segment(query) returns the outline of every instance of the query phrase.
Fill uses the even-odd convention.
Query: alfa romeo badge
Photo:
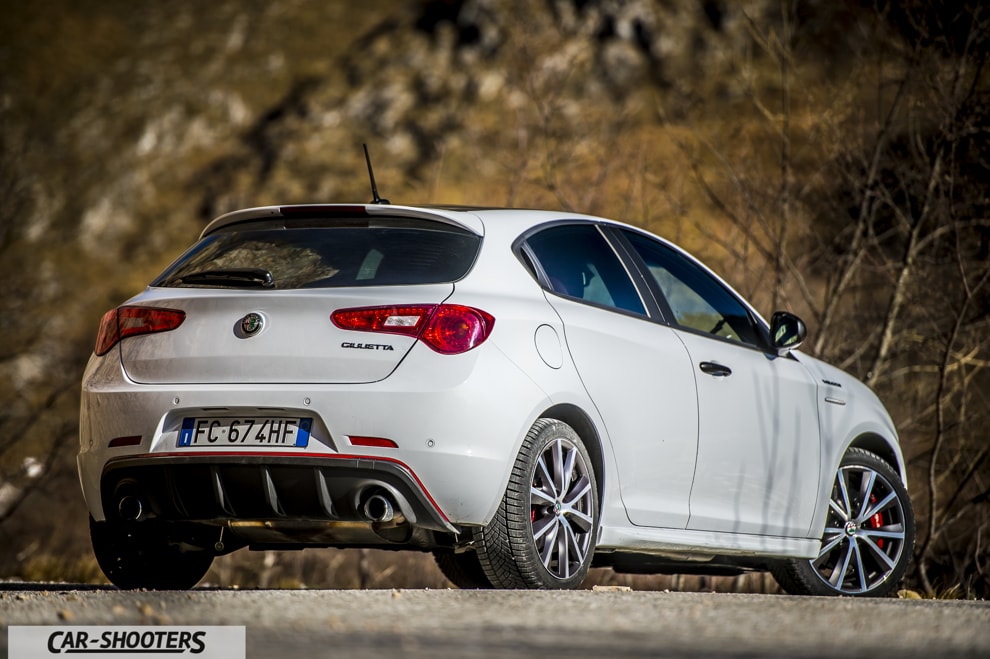
[[[243,333],[248,336],[256,334],[257,332],[261,330],[264,324],[264,319],[259,313],[252,312],[243,317],[240,322],[240,327]]]

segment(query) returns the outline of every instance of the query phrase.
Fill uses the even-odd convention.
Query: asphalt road
[[[0,657],[6,656],[8,625],[246,625],[247,657],[443,657],[725,657],[990,657],[990,602],[901,600],[865,600],[734,594],[642,592],[608,590],[556,592],[425,590],[198,590],[187,592],[122,591],[74,585],[0,583]]]

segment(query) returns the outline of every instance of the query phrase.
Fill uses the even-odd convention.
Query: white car
[[[580,586],[590,566],[610,566],[621,572],[722,574],[769,569],[789,593],[880,596],[889,593],[902,578],[913,550],[914,522],[896,430],[880,401],[858,380],[796,350],[806,334],[802,321],[787,312],[775,312],[769,324],[722,280],[680,248],[630,225],[570,212],[368,205],[269,206],[230,213],[210,222],[198,240],[143,292],[105,315],[82,385],[79,471],[97,560],[110,581],[122,588],[191,588],[206,574],[214,557],[242,548],[383,547],[431,551],[446,576],[460,587],[569,588]]]

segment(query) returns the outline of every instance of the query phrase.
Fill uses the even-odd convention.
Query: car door
[[[697,386],[699,418],[699,440],[690,503],[689,529],[806,538],[816,508],[820,463],[820,441],[817,408],[817,384],[795,355],[780,356],[770,349],[768,333],[743,302],[715,277],[688,256],[643,234],[629,231],[623,232],[658,288],[677,335],[689,353]]]
[[[687,351],[672,329],[648,314],[649,301],[644,301],[614,249],[600,229],[591,223],[553,225],[528,237],[526,247],[548,289],[547,298],[562,320],[567,346],[583,384],[605,424],[613,449],[622,503],[632,524],[683,529],[688,523],[689,499],[697,449],[698,421],[694,379]]]

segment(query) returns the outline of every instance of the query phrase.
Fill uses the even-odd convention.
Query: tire
[[[905,487],[894,469],[875,454],[858,448],[851,448],[841,461],[832,490],[819,556],[811,560],[787,559],[771,566],[772,573],[783,589],[790,594],[867,597],[881,597],[890,594],[902,579],[912,555],[915,535],[913,508]]]
[[[475,545],[479,562],[489,582],[496,588],[569,589],[578,587],[584,580],[593,558],[599,522],[599,497],[597,481],[589,454],[577,433],[565,423],[551,419],[538,419],[526,436],[513,467],[505,493],[493,520],[475,534]]]
[[[177,590],[187,590],[192,588],[205,576],[212,564],[214,556],[210,551],[183,551],[169,542],[167,536],[158,529],[145,523],[121,524],[97,522],[90,517],[90,533],[93,550],[100,568],[111,583],[122,589]]]
[[[480,563],[477,553],[473,551],[461,553],[455,553],[451,550],[434,550],[433,554],[437,565],[448,580],[460,589],[491,589],[492,585],[488,580]]]

